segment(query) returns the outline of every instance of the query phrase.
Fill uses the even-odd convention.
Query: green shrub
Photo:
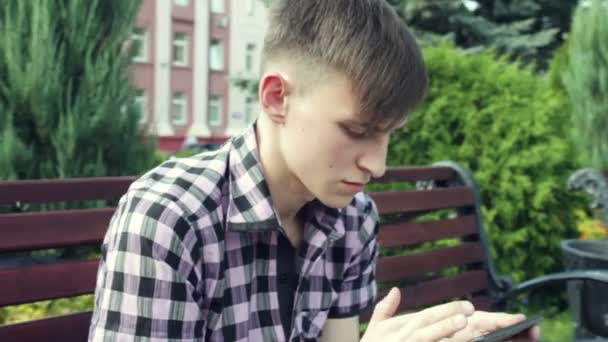
[[[76,297],[42,301],[33,303],[0,308],[0,324],[9,324],[55,316],[78,312],[88,311],[93,309],[94,296],[91,294]]]
[[[441,160],[454,160],[472,171],[480,189],[485,223],[498,269],[502,273],[511,275],[517,282],[562,268],[559,246],[560,240],[577,236],[573,206],[579,203],[565,188],[566,178],[576,167],[571,146],[564,138],[568,123],[568,113],[563,111],[564,99],[552,90],[547,79],[535,75],[532,71],[498,58],[491,52],[467,54],[448,45],[442,45],[425,49],[431,83],[426,101],[410,118],[407,126],[394,134],[389,148],[388,165],[422,165]]]

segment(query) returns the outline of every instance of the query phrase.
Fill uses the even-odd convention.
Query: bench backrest
[[[401,190],[384,190],[370,193],[377,205],[381,216],[379,234],[381,253],[377,268],[377,277],[380,300],[394,285],[401,289],[402,299],[399,312],[409,311],[458,299],[470,299],[477,308],[488,310],[494,307],[494,294],[499,292],[500,280],[494,271],[483,226],[479,193],[471,175],[459,165],[451,162],[442,162],[429,167],[393,168],[375,183],[401,185]],[[373,307],[361,315],[361,321],[368,321]]]
[[[100,246],[115,208],[94,209],[53,210],[36,212],[0,213],[0,254],[5,253],[22,252],[87,245]],[[89,294],[94,291],[98,260],[62,260],[50,263],[33,263],[9,266],[0,264],[0,307],[28,303],[45,300]],[[135,177],[104,178],[0,182],[0,208],[18,205],[23,208],[25,205],[92,200],[116,200],[124,193]],[[0,326],[0,341],[86,341],[91,312],[84,312],[11,325]]]
[[[377,273],[381,298],[391,286],[400,286],[403,295],[400,312],[459,298],[469,298],[479,307],[488,309],[493,303],[491,293],[496,279],[489,261],[480,216],[478,194],[466,171],[453,164],[445,164],[439,166],[423,167],[392,168],[375,184],[410,183],[406,190],[376,191],[371,193],[377,204],[381,217],[379,239],[382,250]],[[103,208],[0,214],[0,253],[101,244],[114,208]],[[4,268],[0,268],[0,307],[4,306],[93,293],[98,260],[72,260],[52,263]],[[100,199],[106,200],[117,199],[126,191],[134,177],[118,177],[63,180],[44,180],[0,182],[0,207],[5,205]],[[84,312],[0,327],[0,341],[86,341],[91,312]],[[361,315],[362,321],[367,321],[372,310]]]

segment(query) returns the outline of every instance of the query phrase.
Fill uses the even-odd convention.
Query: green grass
[[[541,336],[540,340],[544,342],[571,342],[573,339],[573,319],[569,311],[563,311],[555,315],[553,315],[544,319],[540,324],[541,332]]]

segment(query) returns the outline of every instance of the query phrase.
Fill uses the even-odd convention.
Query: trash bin
[[[608,338],[608,285],[593,281],[575,281],[568,284],[568,299],[574,314],[575,324],[575,339],[582,339],[593,338],[593,335]],[[608,272],[608,241],[598,240],[565,240],[561,242],[561,247],[567,270],[604,269]],[[608,339],[599,339],[596,341],[608,341]]]

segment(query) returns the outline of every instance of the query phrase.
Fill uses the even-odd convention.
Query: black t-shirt
[[[277,249],[277,281],[281,321],[286,335],[286,339],[288,339],[291,331],[292,317],[293,308],[295,295],[297,287],[299,274],[296,269],[296,250],[287,237],[283,234],[279,234]]]

